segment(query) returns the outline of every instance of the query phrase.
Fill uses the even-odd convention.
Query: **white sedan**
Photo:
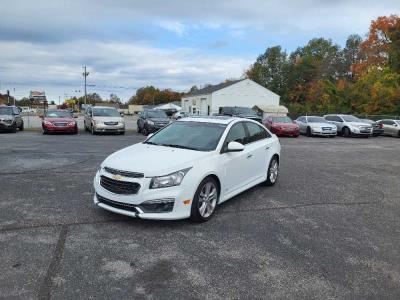
[[[94,179],[95,194],[94,199],[95,204],[104,209],[124,215],[146,219],[177,219],[190,218],[195,221],[202,222],[211,218],[217,205],[254,186],[263,182],[269,186],[275,184],[278,178],[281,146],[277,137],[257,122],[246,119],[227,117],[188,117],[173,123],[149,137],[145,141],[112,153],[102,164]]]

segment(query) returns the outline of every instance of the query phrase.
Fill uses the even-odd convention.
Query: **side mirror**
[[[122,111],[120,114],[121,117],[124,117],[124,113]]]
[[[238,142],[233,141],[229,143],[227,148],[227,152],[239,152],[244,150],[245,146],[242,144]]]

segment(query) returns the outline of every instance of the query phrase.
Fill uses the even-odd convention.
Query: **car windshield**
[[[395,124],[396,122],[399,126],[400,124],[400,120],[395,120]]]
[[[71,112],[66,110],[58,110],[56,111],[47,111],[45,115],[46,117],[51,118],[68,118],[72,117]]]
[[[320,117],[307,117],[307,121],[310,123],[326,123],[326,120],[324,118]]]
[[[253,115],[257,115],[251,108],[243,107],[235,107],[234,109],[234,113],[240,115],[240,114]]]
[[[120,117],[120,115],[118,111],[114,108],[93,108],[93,116],[97,116],[114,117]]]
[[[344,121],[347,122],[360,122],[360,118],[359,120],[357,117],[350,115],[343,115],[345,116],[341,116]]]
[[[0,107],[0,115],[12,115],[12,108],[10,107]]]
[[[199,122],[188,122],[178,121],[168,126],[161,130],[144,142],[147,144],[160,145],[170,147],[203,151],[210,151],[215,150],[222,135],[227,125],[222,124]]]
[[[292,120],[288,117],[272,117],[272,121],[275,123],[292,123]]]
[[[151,118],[168,118],[167,114],[164,111],[160,110],[155,110],[151,111],[148,111],[148,117]]]

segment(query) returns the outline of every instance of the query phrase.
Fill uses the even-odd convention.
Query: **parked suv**
[[[249,119],[262,123],[262,118],[252,109],[248,107],[240,107],[234,106],[236,107],[220,107],[219,110],[219,114],[221,115],[225,115]]]
[[[336,125],[338,134],[340,134],[346,137],[355,136],[363,136],[367,137],[371,136],[373,132],[372,129],[372,125],[362,121],[356,117],[351,115],[335,114],[324,115],[324,118],[331,123]]]
[[[24,123],[19,109],[15,106],[0,106],[0,130],[15,132],[16,132],[18,128],[20,131],[24,130]]]
[[[170,123],[170,120],[165,111],[161,110],[149,109],[151,110],[145,110],[140,116],[140,117],[137,122],[137,128],[138,132],[143,134],[144,135],[155,132],[164,127]]]
[[[110,133],[125,134],[125,123],[123,119],[117,109],[112,107],[98,106],[91,106],[86,109],[84,120],[84,124],[85,130],[89,131],[93,134],[100,133]]]

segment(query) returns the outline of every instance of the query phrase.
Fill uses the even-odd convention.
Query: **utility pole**
[[[84,68],[83,77],[84,75],[84,91],[85,95],[84,100],[85,108],[86,110],[87,100],[87,88],[86,90],[87,83],[86,85],[87,80],[88,79],[86,79],[89,74],[90,73],[86,71],[86,66],[82,67]]]
[[[7,105],[10,105],[10,101],[9,96],[10,98],[10,93],[8,89],[7,91]]]

